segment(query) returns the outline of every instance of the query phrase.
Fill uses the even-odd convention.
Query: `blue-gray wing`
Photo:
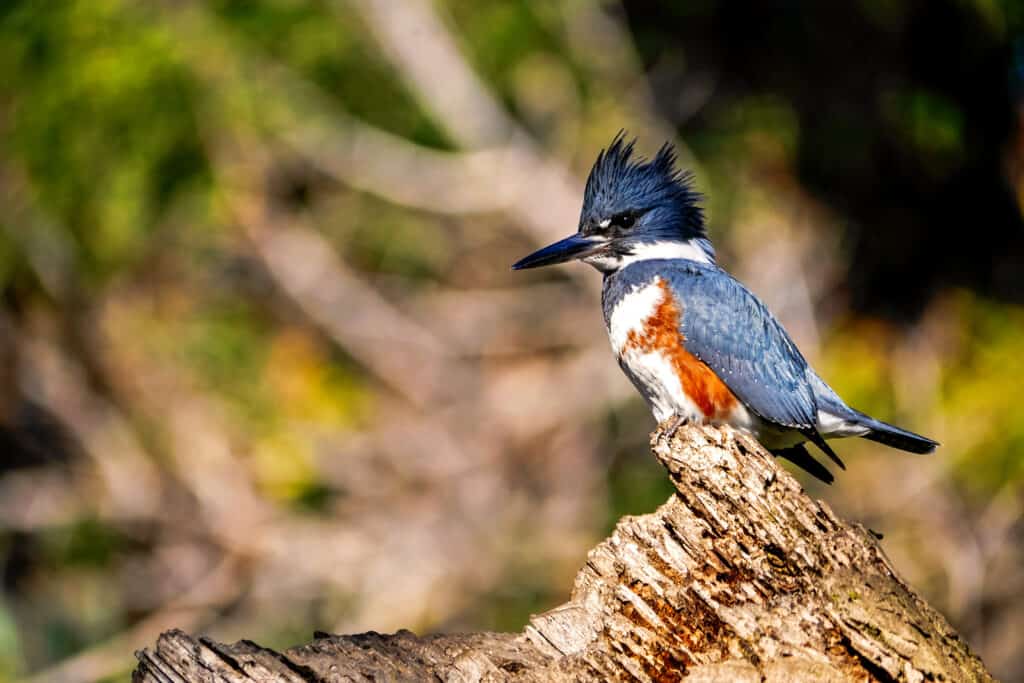
[[[660,271],[672,288],[683,309],[681,325],[685,348],[710,367],[748,409],[769,422],[798,429],[808,429],[816,424],[817,408],[813,390],[808,380],[807,363],[785,330],[761,301],[735,279],[716,267],[674,260],[665,262]]]

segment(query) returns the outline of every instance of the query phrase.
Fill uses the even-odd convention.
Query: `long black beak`
[[[599,237],[591,237],[583,236],[577,233],[557,242],[547,246],[529,255],[512,265],[513,271],[563,263],[571,260],[583,258],[597,251],[606,245],[606,240]]]

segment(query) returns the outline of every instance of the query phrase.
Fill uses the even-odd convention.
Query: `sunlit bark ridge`
[[[521,634],[485,633],[418,637],[408,632],[343,636],[315,633],[313,642],[279,653],[245,640],[229,646],[173,630],[162,635],[155,647],[139,652],[134,681],[351,681],[380,680],[523,681],[596,680],[687,681],[963,681],[992,680],[982,664],[944,618],[901,581],[870,531],[839,519],[824,502],[814,500],[755,440],[730,428],[686,426],[670,437],[662,426],[652,438],[652,448],[677,490],[655,513],[621,519],[612,535],[589,553],[568,603],[532,618]]]

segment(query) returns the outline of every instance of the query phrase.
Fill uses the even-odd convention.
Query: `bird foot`
[[[671,423],[664,433],[669,440],[673,439],[681,428],[689,423],[689,419],[687,417],[679,415],[675,415],[672,420]]]

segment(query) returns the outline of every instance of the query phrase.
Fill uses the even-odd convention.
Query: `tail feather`
[[[774,455],[788,460],[824,483],[831,485],[834,481],[834,477],[830,471],[818,461],[811,456],[803,445],[798,445],[787,448],[772,451]]]
[[[933,452],[939,443],[931,439],[873,418],[861,412],[848,408],[850,421],[868,429],[865,434],[861,434],[862,438],[869,439],[900,450],[918,454],[925,454]]]
[[[884,444],[888,446],[913,453],[924,454],[933,452],[938,445],[936,441],[873,418],[848,406],[816,373],[810,370],[809,379],[812,385],[819,410],[854,425],[858,425],[867,429],[866,433],[861,434],[856,431],[838,434],[835,436],[851,436],[855,435]]]
[[[864,424],[871,430],[862,437],[891,447],[917,454],[927,454],[933,452],[940,443],[933,440],[883,422],[869,418],[869,422]]]
[[[846,466],[817,430],[813,428],[801,431],[802,433],[837,465],[844,471]]]

